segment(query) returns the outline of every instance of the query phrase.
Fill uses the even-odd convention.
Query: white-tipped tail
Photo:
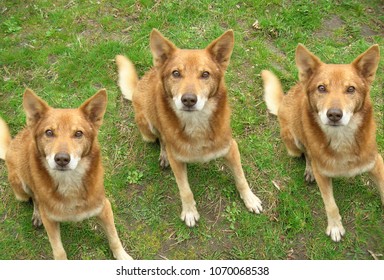
[[[125,99],[132,100],[132,96],[135,89],[138,81],[138,77],[134,66],[131,61],[124,56],[120,55],[116,55],[116,63],[118,67],[118,73],[119,77],[118,84]]]
[[[262,70],[261,75],[263,80],[264,90],[264,99],[266,103],[268,109],[271,114],[277,115],[279,107],[281,103],[284,93],[280,82],[278,78],[271,72],[267,70]]]
[[[5,159],[5,155],[11,140],[11,137],[8,126],[7,125],[4,120],[0,118],[0,159],[6,160]]]

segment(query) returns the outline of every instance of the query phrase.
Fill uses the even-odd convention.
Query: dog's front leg
[[[199,220],[200,216],[196,208],[196,205],[193,194],[191,190],[188,182],[187,173],[187,167],[186,163],[179,161],[167,150],[168,159],[176,180],[178,186],[181,199],[182,203],[182,212],[180,218],[185,222],[187,226],[191,227],[195,226],[196,222]]]
[[[379,154],[376,160],[376,162],[373,168],[370,172],[370,176],[376,185],[379,191],[381,198],[382,203],[384,206],[384,165],[382,156]]]
[[[316,164],[312,160],[312,166],[313,174],[318,185],[323,199],[327,216],[328,224],[326,234],[331,237],[332,241],[339,242],[344,234],[345,234],[345,230],[343,226],[341,221],[341,217],[339,213],[339,210],[336,204],[333,193],[332,180],[331,178],[323,175],[318,171]]]
[[[245,177],[241,163],[240,155],[236,141],[232,139],[232,143],[229,151],[225,157],[226,162],[228,166],[232,172],[234,176],[237,189],[247,208],[250,212],[260,213],[262,210],[261,200],[255,195],[254,195],[249,186]]]
[[[43,210],[43,209],[40,208],[40,214],[42,221],[43,224],[48,235],[49,240],[53,251],[53,255],[55,260],[66,260],[67,256],[62,244],[61,239],[60,230],[60,226],[59,222],[54,221],[48,218]]]
[[[103,208],[101,212],[98,216],[99,221],[106,233],[109,242],[110,248],[112,252],[114,257],[119,260],[132,260],[132,257],[126,253],[122,245],[117,233],[114,222],[113,212],[109,200],[105,199]]]

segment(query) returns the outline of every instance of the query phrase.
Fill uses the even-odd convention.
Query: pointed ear
[[[153,60],[154,66],[158,67],[162,65],[174,52],[177,48],[174,44],[162,35],[157,29],[153,29],[150,35],[150,46],[153,57]]]
[[[380,59],[380,53],[379,46],[376,44],[372,46],[367,50],[356,58],[352,63],[353,67],[358,71],[360,75],[364,77],[370,83],[374,80],[376,72]]]
[[[299,72],[299,80],[303,82],[303,81],[307,81],[316,71],[321,64],[323,64],[320,59],[310,52],[304,45],[300,44],[299,44],[296,49],[295,59]]]
[[[24,110],[26,114],[27,119],[26,121],[28,126],[32,126],[36,124],[44,115],[50,108],[50,106],[43,100],[34,93],[31,89],[27,88],[24,93],[23,98],[23,104]]]
[[[209,44],[206,48],[206,49],[210,54],[216,62],[218,62],[221,67],[225,70],[229,64],[234,45],[234,34],[233,30],[228,30],[218,38]]]
[[[107,103],[107,94],[105,89],[100,89],[96,94],[85,101],[79,108],[80,112],[81,110],[90,122],[91,121],[97,129],[101,126],[106,109]]]

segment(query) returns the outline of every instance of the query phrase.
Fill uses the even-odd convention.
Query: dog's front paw
[[[330,236],[333,241],[335,242],[339,242],[342,238],[342,237],[345,233],[345,230],[342,224],[341,223],[337,223],[337,224],[328,225],[326,232],[328,236]]]
[[[120,250],[118,250],[120,251],[113,254],[116,260],[133,260],[133,258],[122,249]]]
[[[195,226],[197,221],[199,220],[200,216],[195,206],[193,206],[186,210],[183,209],[182,213],[181,214],[181,220],[183,220],[186,224],[189,227],[193,227]]]
[[[248,210],[257,214],[261,213],[263,209],[262,208],[262,203],[260,199],[250,190],[245,193],[246,194],[241,194],[241,198],[242,198]]]

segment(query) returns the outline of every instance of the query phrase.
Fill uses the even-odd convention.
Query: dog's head
[[[77,109],[56,109],[51,107],[31,90],[27,89],[24,94],[23,101],[23,105],[27,118],[27,124],[34,137],[39,155],[42,159],[46,161],[46,165],[49,170],[64,171],[75,170],[83,158],[89,153],[96,138],[99,127],[101,126],[103,117],[106,109],[107,99],[106,90],[101,90],[92,97],[87,100]]]
[[[360,55],[350,64],[325,64],[317,57],[306,49],[303,45],[299,44],[296,50],[296,63],[299,70],[299,77],[306,90],[311,109],[318,114],[320,122],[323,125],[336,127],[348,125],[355,114],[361,110],[364,104],[369,98],[370,86],[374,79],[380,57],[378,45],[374,45]]]
[[[177,48],[172,42],[167,39],[158,31],[155,29],[151,32],[150,39],[150,45],[153,56],[154,65],[161,77],[166,95],[174,102],[174,109],[188,112],[201,111],[209,99],[217,93],[218,89],[222,84],[225,71],[229,63],[234,44],[234,35],[232,30],[229,30],[208,45],[205,49],[189,50]]]

